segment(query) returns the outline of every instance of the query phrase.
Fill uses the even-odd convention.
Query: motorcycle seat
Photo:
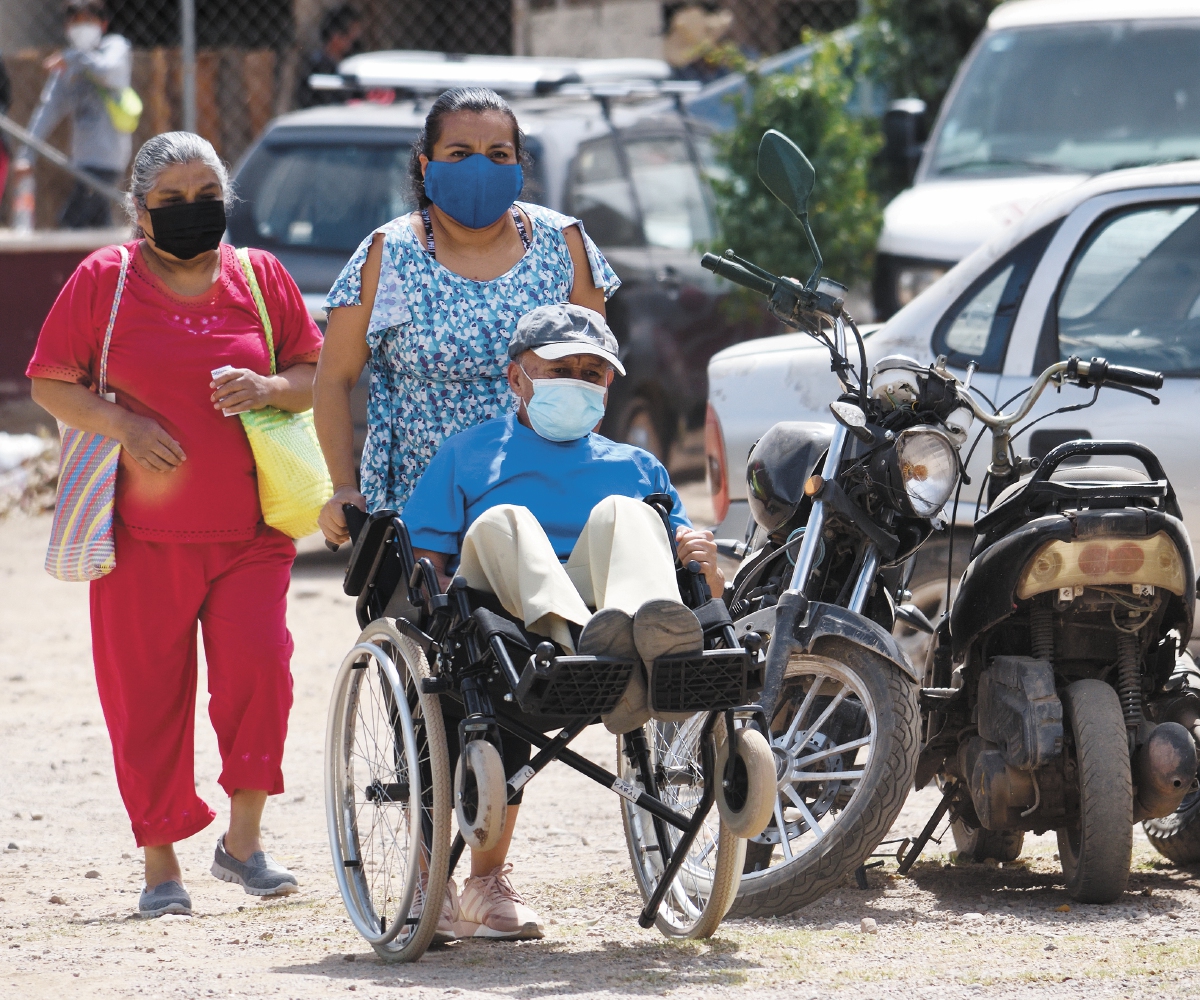
[[[1084,465],[1057,469],[1050,476],[1051,481],[1077,483],[1109,483],[1114,482],[1137,483],[1147,483],[1151,481],[1144,472],[1116,466],[1092,465]],[[992,506],[994,510],[1012,497],[1026,486],[1031,477],[1025,477],[1003,490]]]

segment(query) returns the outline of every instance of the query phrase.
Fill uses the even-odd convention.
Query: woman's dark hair
[[[410,182],[413,194],[420,208],[424,209],[431,203],[425,192],[423,176],[419,157],[423,153],[428,159],[433,160],[433,149],[441,135],[443,119],[446,115],[463,111],[482,113],[494,111],[505,115],[512,124],[517,163],[527,167],[529,162],[525,149],[525,137],[519,127],[515,114],[506,100],[489,88],[471,87],[450,89],[441,94],[428,111],[424,127],[413,142],[409,166]]]

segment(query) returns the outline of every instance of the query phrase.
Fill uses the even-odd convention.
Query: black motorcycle
[[[816,175],[802,152],[782,134],[770,130],[759,145],[758,174],[769,190],[797,216],[818,264],[806,283],[775,276],[729,252],[703,256],[703,267],[768,297],[771,311],[783,322],[810,335],[827,349],[844,393],[830,405],[831,423],[783,422],[772,427],[755,445],[746,468],[753,521],[744,542],[721,544],[742,561],[726,597],[739,637],[756,632],[768,658],[761,724],[775,757],[778,791],[771,824],[748,844],[745,869],[731,915],[752,916],[786,913],[818,898],[864,861],[897,818],[914,772],[918,747],[918,673],[891,634],[898,615],[932,629],[916,607],[895,606],[883,573],[904,564],[940,524],[937,519],[962,473],[958,451],[973,418],[953,376],[899,356],[883,360],[868,379],[862,337],[844,308],[845,287],[820,276],[821,258],[807,221],[807,201]],[[847,335],[853,335],[857,364],[848,359]]]
[[[943,800],[900,868],[906,871],[948,811],[958,851],[971,859],[1015,860],[1026,831],[1056,831],[1067,890],[1077,900],[1102,904],[1120,897],[1128,881],[1134,822],[1170,817],[1196,788],[1197,749],[1187,725],[1196,723],[1199,704],[1179,653],[1191,636],[1196,590],[1192,551],[1174,491],[1157,457],[1140,443],[1076,439],[1056,447],[1040,463],[1013,455],[1014,430],[1047,387],[1068,384],[1094,389],[1092,403],[1104,385],[1147,396],[1162,384],[1162,375],[1074,357],[1046,368],[1013,414],[988,413],[976,402],[969,403],[992,435],[986,513],[977,518],[970,560],[950,609],[933,636],[921,696],[923,743],[915,783],[918,789],[936,777],[944,789]],[[1080,463],[1096,456],[1133,460],[1146,470]]]

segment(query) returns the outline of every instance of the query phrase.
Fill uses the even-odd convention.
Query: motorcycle
[[[808,222],[807,203],[816,174],[802,151],[774,129],[765,133],[759,149],[758,177],[800,222],[817,263],[807,282],[773,275],[732,253],[704,255],[702,266],[768,298],[770,311],[787,325],[806,333],[827,349],[843,393],[830,404],[831,422],[780,422],[766,432],[749,457],[746,471],[752,520],[743,542],[721,541],[723,551],[742,560],[726,597],[738,636],[756,633],[767,660],[758,726],[770,742],[776,763],[777,793],[771,823],[750,842],[733,916],[785,914],[818,898],[868,857],[899,815],[914,773],[918,748],[918,672],[891,634],[897,617],[933,629],[916,607],[895,604],[883,573],[904,564],[933,532],[962,472],[958,451],[974,417],[959,398],[954,377],[901,356],[882,360],[868,379],[864,341],[844,307],[846,287],[821,276],[822,260]],[[848,359],[848,338],[853,335],[857,364]]]
[[[1134,822],[1143,821],[1162,853],[1197,851],[1197,829],[1170,821],[1187,796],[1198,799],[1196,738],[1200,696],[1193,689],[1195,672],[1181,651],[1191,635],[1197,585],[1191,547],[1174,490],[1153,451],[1130,441],[1074,440],[1055,447],[1041,462],[1013,455],[1014,430],[1047,388],[1072,384],[1093,390],[1092,401],[1054,411],[1092,406],[1104,386],[1156,399],[1149,391],[1161,387],[1163,375],[1074,357],[1048,366],[1013,413],[989,413],[967,393],[959,393],[992,436],[986,511],[975,520],[975,541],[949,612],[934,631],[921,692],[922,745],[915,782],[917,789],[936,778],[943,788],[943,799],[900,867],[906,873],[947,812],[959,854],[977,860],[1015,861],[1026,832],[1056,831],[1067,892],[1079,902],[1108,903],[1120,897],[1128,882]],[[1095,456],[1135,460],[1146,471],[1076,462]]]

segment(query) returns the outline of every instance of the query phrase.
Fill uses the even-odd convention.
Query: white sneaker
[[[467,878],[459,902],[459,916],[453,928],[459,938],[476,937],[515,940],[541,939],[545,934],[540,916],[526,905],[507,877],[512,870],[511,863],[497,867],[484,876]]]

